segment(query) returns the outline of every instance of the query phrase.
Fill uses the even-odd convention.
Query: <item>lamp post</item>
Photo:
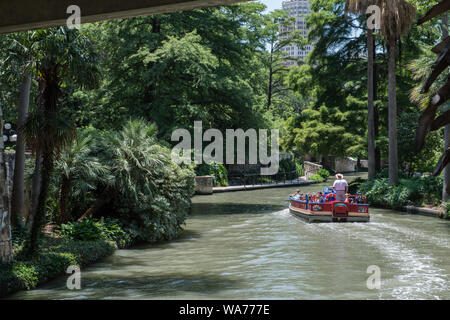
[[[4,262],[5,263],[12,261],[12,239],[11,232],[10,215],[7,195],[6,191],[7,187],[6,182],[6,171],[4,153],[4,146],[3,141],[0,140],[0,263]],[[0,135],[2,135],[3,127],[3,116],[2,109],[0,103]]]
[[[5,144],[9,142],[11,143],[15,143],[17,140],[17,133],[16,131],[12,129],[12,125],[9,123],[5,123],[4,128],[3,136],[3,140]]]

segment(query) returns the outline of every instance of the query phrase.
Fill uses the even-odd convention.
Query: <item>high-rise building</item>
[[[309,1],[305,0],[290,0],[282,2],[282,9],[288,12],[289,17],[295,17],[295,21],[294,25],[287,27],[280,26],[281,30],[282,37],[286,37],[285,33],[294,30],[294,28],[301,31],[302,35],[306,38],[309,30],[306,26],[305,16],[310,13],[310,5]],[[298,58],[304,59],[312,49],[311,45],[306,46],[303,51],[303,49],[295,45],[282,47],[282,51],[284,51],[287,57]],[[294,61],[286,60],[284,65],[291,66],[297,63]]]

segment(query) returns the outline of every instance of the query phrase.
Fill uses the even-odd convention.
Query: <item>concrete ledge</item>
[[[275,184],[271,184],[249,185],[245,185],[222,187],[213,187],[213,192],[216,193],[230,192],[241,191],[246,191],[262,189],[273,188],[291,187],[296,186],[305,186],[317,183],[318,182],[307,181],[301,180],[297,182]]]
[[[414,214],[426,216],[441,218],[443,217],[443,213],[442,211],[429,208],[420,207],[410,206],[404,206],[402,209],[402,211],[404,211],[408,213],[409,214]]]

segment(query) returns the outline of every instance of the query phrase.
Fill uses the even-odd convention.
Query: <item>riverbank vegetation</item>
[[[78,239],[74,239],[69,236],[57,236],[45,234],[40,238],[39,251],[35,256],[29,257],[26,253],[25,244],[29,236],[27,230],[20,229],[16,228],[13,234],[14,238],[13,245],[14,257],[14,261],[10,263],[0,265],[0,297],[23,289],[30,290],[47,281],[60,275],[65,274],[69,266],[75,266],[84,267],[105,257],[112,254],[118,246],[111,238],[105,237],[96,237],[91,239],[87,238],[81,241]],[[112,234],[116,234],[117,230],[112,230],[108,231]]]
[[[389,184],[388,178],[386,177],[366,181],[359,186],[359,192],[367,197],[368,202],[381,207],[399,209],[407,205],[412,205],[420,207],[436,207],[440,206],[442,197],[442,178],[438,177],[416,177],[414,178],[400,177],[398,184],[394,185]]]
[[[9,122],[17,133],[18,138],[31,154],[25,162],[24,148],[8,140],[5,148],[16,153],[15,167],[24,174],[14,175],[20,182],[14,184],[11,207],[11,223],[14,242],[11,253],[10,226],[2,231],[2,261],[7,261],[0,284],[4,288],[30,288],[64,271],[69,263],[82,265],[112,252],[110,243],[122,247],[139,242],[154,242],[173,239],[178,236],[190,211],[195,174],[212,174],[216,185],[228,185],[227,169],[221,164],[178,165],[171,161],[171,132],[182,127],[192,132],[194,121],[202,121],[205,128],[215,128],[223,131],[229,128],[271,128],[282,108],[289,113],[294,108],[285,102],[294,96],[283,94],[281,79],[288,69],[281,63],[283,59],[280,45],[267,52],[267,45],[276,46],[280,24],[289,24],[293,21],[285,12],[263,13],[265,6],[257,2],[84,25],[81,30],[62,27],[0,36],[1,47],[0,54],[0,101],[4,116],[1,123]],[[297,31],[283,43],[302,42]],[[19,237],[16,232],[23,229],[27,231]],[[6,188],[0,191],[6,196]]]

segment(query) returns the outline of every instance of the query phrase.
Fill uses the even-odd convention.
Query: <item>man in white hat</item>
[[[341,174],[339,173],[337,174],[336,175],[336,179],[333,185],[333,188],[336,192],[336,200],[339,201],[345,201],[346,197],[346,193],[348,192],[348,184],[346,180],[342,178],[345,177]]]

